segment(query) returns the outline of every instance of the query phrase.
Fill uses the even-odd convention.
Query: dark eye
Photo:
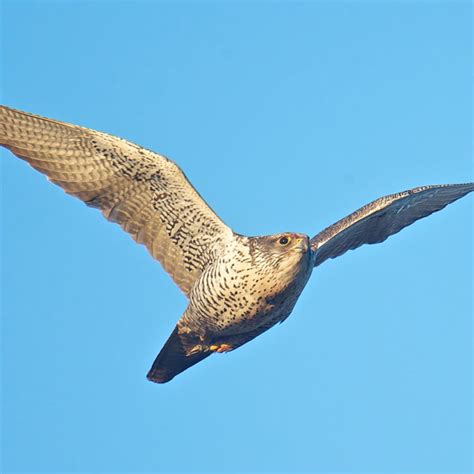
[[[289,238],[287,237],[281,237],[279,240],[279,244],[283,246],[287,245],[289,242]]]

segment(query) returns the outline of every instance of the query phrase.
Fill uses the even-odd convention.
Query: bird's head
[[[292,279],[296,274],[310,266],[311,260],[311,251],[309,238],[307,235],[298,233],[281,233],[272,235],[253,238],[256,252],[256,261],[261,260],[266,265],[270,266],[279,273],[288,275]]]

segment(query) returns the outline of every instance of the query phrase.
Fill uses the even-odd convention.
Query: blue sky
[[[185,298],[157,263],[116,226],[67,195],[21,161],[2,150],[2,347],[3,471],[160,472],[472,472],[472,198],[467,198],[416,224],[379,246],[367,246],[317,268],[289,320],[231,354],[212,357],[163,386],[146,382],[146,372],[186,306]],[[116,134],[174,158],[217,213],[237,232],[254,235],[288,231],[315,233],[374,198],[419,185],[472,180],[471,2],[42,2],[4,1],[2,5],[2,102],[13,107]]]

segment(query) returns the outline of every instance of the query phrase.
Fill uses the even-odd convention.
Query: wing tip
[[[166,383],[170,381],[174,378],[174,374],[172,375],[168,372],[165,370],[157,370],[151,369],[147,374],[146,379],[147,377],[147,380],[158,384],[162,384]]]
[[[212,353],[208,351],[199,351],[192,354],[188,354],[188,347],[194,343],[178,332],[178,327],[177,325],[159,353],[147,375],[147,379],[152,382],[162,384],[171,381],[175,376],[179,374],[208,357]]]

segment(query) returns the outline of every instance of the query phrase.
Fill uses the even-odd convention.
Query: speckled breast
[[[215,263],[204,271],[190,294],[190,305],[188,309],[191,313],[185,318],[188,325],[194,330],[202,334],[223,336],[248,332],[263,326],[269,326],[287,317],[291,312],[312,271],[311,253],[302,256],[299,264],[277,272],[270,268],[266,259],[252,252],[250,247],[243,242],[216,259]]]

